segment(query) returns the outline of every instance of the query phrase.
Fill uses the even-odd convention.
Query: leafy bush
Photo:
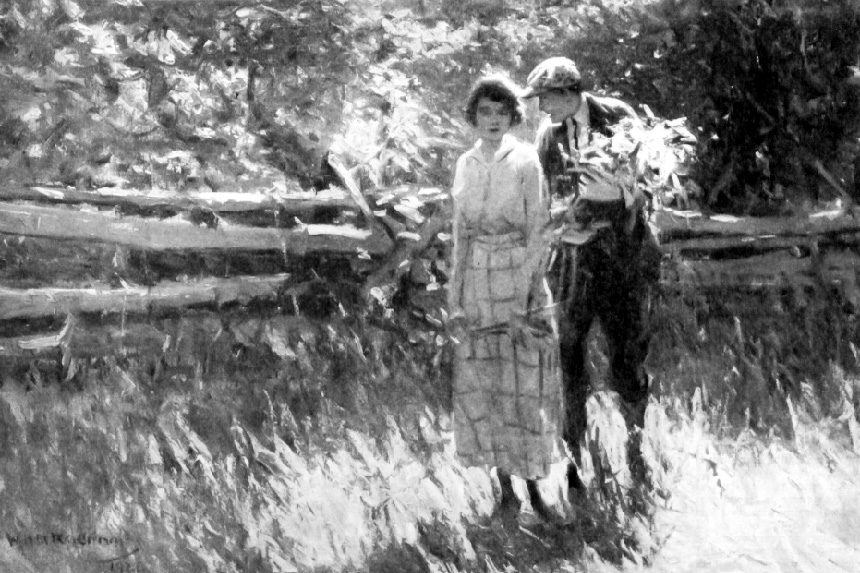
[[[679,38],[669,56],[670,66],[676,70],[687,91],[684,99],[700,98],[701,104],[692,117],[700,130],[697,179],[706,192],[706,204],[718,210],[760,212],[777,209],[788,199],[806,200],[833,198],[835,186],[848,187],[853,179],[853,160],[858,151],[857,136],[860,131],[860,93],[848,82],[860,48],[860,11],[850,3],[840,2],[825,6],[793,2],[780,6],[760,0],[737,2],[704,0],[697,11],[678,23]],[[818,197],[819,183],[828,182],[829,196]]]

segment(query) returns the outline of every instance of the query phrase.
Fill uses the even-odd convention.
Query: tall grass
[[[858,322],[854,307],[841,291],[823,287],[814,289],[683,292],[663,293],[656,303],[654,334],[648,363],[656,396],[678,397],[689,401],[698,389],[716,430],[732,434],[749,429],[790,439],[794,437],[789,402],[802,406],[815,420],[839,416],[844,407],[846,376],[857,371]]]
[[[502,570],[563,571],[576,561],[647,562],[661,544],[649,510],[634,512],[622,453],[625,434],[612,394],[598,392],[589,404],[588,450],[584,471],[591,493],[574,502],[572,517],[566,523],[511,530],[493,518],[494,486],[487,468],[465,468],[457,461],[450,439],[449,345],[442,332],[407,315],[385,322],[371,316],[317,320],[288,316],[253,315],[236,311],[151,320],[150,327],[169,336],[162,347],[140,354],[130,350],[102,357],[68,356],[4,363],[0,405],[0,548],[0,565],[14,571],[90,572],[94,570],[187,571],[349,571]],[[736,443],[749,437],[796,441],[800,430],[815,425],[818,434],[804,433],[802,439],[860,448],[855,405],[860,397],[853,374],[856,333],[853,317],[835,295],[692,293],[664,292],[657,300],[649,368],[654,392],[646,430],[646,454],[658,489],[672,491],[673,432],[707,432]],[[591,344],[595,374],[605,377],[603,346],[598,333]],[[557,480],[542,484],[550,499],[558,500]]]

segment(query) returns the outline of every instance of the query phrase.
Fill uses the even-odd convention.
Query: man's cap
[[[535,67],[528,76],[526,89],[522,92],[520,97],[525,98],[535,97],[554,89],[571,89],[579,92],[581,88],[581,75],[576,65],[571,59],[564,57],[554,57],[545,60]]]

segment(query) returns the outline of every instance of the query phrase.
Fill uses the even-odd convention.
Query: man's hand
[[[570,155],[559,148],[565,161],[566,166],[564,174],[559,176],[560,179],[569,183],[575,180],[579,181],[579,195],[598,201],[613,201],[623,198],[623,189],[635,187],[635,155],[638,151],[638,147],[627,157],[614,156],[599,146],[590,146],[581,150],[574,150]]]
[[[567,177],[572,177],[577,176],[581,182],[589,186],[596,185],[614,185],[615,179],[614,175],[606,169],[604,165],[585,162],[580,162],[570,165],[566,170]]]
[[[445,323],[447,333],[452,340],[456,343],[464,342],[469,334],[469,322],[461,308],[456,308],[451,311]]]

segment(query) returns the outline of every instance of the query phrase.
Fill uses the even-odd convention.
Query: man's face
[[[582,103],[582,97],[580,93],[562,90],[553,90],[539,95],[539,110],[549,115],[553,123],[558,123],[577,112]]]
[[[511,113],[506,107],[504,103],[493,101],[485,97],[481,97],[478,101],[476,109],[476,128],[479,136],[486,141],[495,142],[499,142],[511,126]]]

